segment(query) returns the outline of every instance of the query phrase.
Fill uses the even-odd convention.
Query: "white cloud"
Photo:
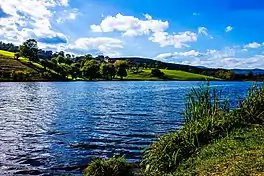
[[[56,37],[63,36],[63,38],[67,38],[64,35],[53,30],[51,23],[51,20],[53,16],[53,9],[58,6],[68,6],[68,0],[9,0],[0,0],[1,8],[4,13],[8,16],[4,18],[0,18],[0,24],[0,37],[11,42],[18,42],[20,43],[29,38],[39,37],[42,38],[47,37],[49,38],[54,36]]]
[[[187,32],[179,32],[181,33],[171,35],[166,32],[160,32],[154,33],[150,38],[149,36],[149,40],[155,43],[159,43],[161,47],[169,46],[173,46],[176,48],[188,47],[190,46],[185,43],[194,42],[198,41],[197,40],[197,34],[189,31],[185,31]]]
[[[66,21],[67,20],[75,20],[80,13],[78,9],[74,8],[75,9],[65,10],[61,13],[60,12],[59,17],[56,21],[58,22],[56,23],[62,23]]]
[[[211,39],[213,39],[213,36],[209,35],[208,33],[208,29],[205,27],[198,27],[198,34],[202,35],[207,36]]]
[[[198,34],[202,34],[203,35],[208,36],[208,29],[204,27],[199,27],[198,30]]]
[[[155,57],[155,59],[160,60],[162,60],[170,58],[176,58],[184,56],[185,57],[197,57],[201,55],[201,53],[195,50],[191,50],[186,52],[181,52],[167,53],[159,54],[159,55]]]
[[[151,16],[148,14],[144,14],[145,18],[148,20],[152,20],[152,16]]]
[[[167,29],[168,27],[168,22],[166,21],[156,20],[152,20],[151,16],[150,15],[146,16],[147,20],[141,20],[132,16],[125,16],[119,13],[115,16],[108,16],[103,20],[102,21],[100,25],[91,25],[90,27],[93,32],[110,32],[117,31],[122,32],[124,36],[138,36],[148,34],[151,32],[155,33],[156,32],[161,32]]]
[[[63,6],[68,6],[69,4],[69,0],[58,0],[59,4]]]
[[[242,51],[239,48],[235,47],[225,47],[224,49],[220,50],[208,50],[205,52],[198,52],[200,51],[193,50],[186,52],[182,52],[166,53],[160,54],[157,56],[153,58],[159,60],[166,62],[181,64],[184,64],[196,66],[205,66],[211,68],[229,68],[227,69],[236,68],[242,68],[246,69],[246,68],[250,69],[255,68],[264,68],[264,55],[255,55],[247,57],[241,57],[237,55]]]
[[[225,32],[230,32],[234,29],[233,28],[232,26],[228,26],[225,28]]]
[[[74,45],[70,45],[68,49],[75,50],[80,50],[84,51],[95,50],[100,52],[104,54],[105,55],[111,56],[115,56],[119,55],[119,54],[118,50],[123,48],[123,42],[120,40],[112,38],[106,37],[96,37],[94,38],[80,38],[75,41]]]
[[[256,42],[251,42],[253,43],[250,43],[244,46],[244,48],[255,48],[253,49],[261,47],[262,45]]]
[[[159,43],[161,47],[170,46],[174,46],[175,48],[190,47],[185,43],[193,42],[197,42],[197,34],[193,32],[188,31],[170,34],[168,32],[164,32],[168,29],[169,24],[168,21],[155,20],[148,14],[144,15],[146,19],[142,20],[137,18],[133,16],[125,16],[119,13],[115,16],[108,16],[101,21],[100,25],[91,25],[90,27],[93,32],[113,32],[115,31],[122,32],[124,36],[131,36],[129,37],[135,36],[150,35],[149,40],[155,43]]]

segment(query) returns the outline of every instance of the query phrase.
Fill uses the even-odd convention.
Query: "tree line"
[[[1,41],[0,49],[8,51],[16,52],[15,56],[28,58],[30,62],[34,63],[38,63],[44,67],[42,75],[46,78],[54,78],[69,79],[86,78],[90,80],[99,79],[113,80],[117,75],[121,80],[127,76],[127,70],[131,64],[128,60],[118,60],[113,63],[108,63],[107,61],[108,57],[100,56],[94,57],[89,54],[83,56],[79,56],[75,57],[74,55],[66,54],[62,51],[53,53],[52,51],[46,51],[38,49],[38,42],[34,39],[30,39],[26,41],[20,46],[18,47],[12,44],[5,44]]]
[[[128,69],[136,73],[145,68],[149,68],[154,69],[151,74],[165,79],[165,75],[156,69],[162,69],[179,70],[216,77],[225,80],[263,80],[264,75],[255,75],[251,72],[247,74],[236,74],[230,70],[222,69],[199,68],[199,67],[178,64],[166,63],[149,59],[138,58],[128,59],[122,58],[116,59],[111,62],[107,62],[111,59],[107,56],[100,55],[95,57],[90,54],[88,54],[81,56],[76,56],[72,54],[66,53],[63,51],[56,52],[50,51],[46,51],[38,48],[38,42],[34,39],[29,39],[20,46],[16,46],[12,43],[8,43],[0,42],[0,50],[3,50],[17,53],[17,55],[22,56],[28,58],[32,62],[41,64],[44,68],[43,75],[48,78],[60,77],[62,79],[68,79],[70,75],[72,79],[82,78],[86,78],[90,80],[96,79],[100,79],[113,80],[117,75],[121,79],[127,76],[127,71]],[[49,70],[54,70],[57,74],[51,71]]]

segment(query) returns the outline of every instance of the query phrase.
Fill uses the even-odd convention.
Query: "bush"
[[[249,125],[253,123],[263,123],[264,104],[264,88],[257,87],[250,90],[247,97],[236,110],[229,110],[229,103],[226,101],[221,101],[220,94],[215,90],[211,90],[208,85],[196,90],[194,88],[188,96],[188,101],[186,105],[185,118],[185,125],[176,133],[172,133],[164,135],[156,142],[146,149],[142,163],[145,168],[145,172],[149,175],[160,175],[171,174],[177,167],[180,163],[185,161],[191,156],[196,154],[205,145],[216,139],[225,137],[231,130]]]
[[[11,78],[12,76],[13,80],[18,81],[24,81],[28,80],[28,79],[30,75],[29,73],[25,71],[17,70],[18,71],[13,71],[11,75]]]
[[[84,171],[85,176],[133,176],[132,169],[131,165],[126,162],[124,158],[113,158],[106,160],[100,159],[96,159],[92,161],[89,165]]]
[[[154,77],[163,78],[165,74],[160,70],[156,68],[154,69],[152,69],[151,72],[151,76]]]
[[[47,72],[43,72],[42,77],[45,78],[49,79],[53,77],[51,73]]]

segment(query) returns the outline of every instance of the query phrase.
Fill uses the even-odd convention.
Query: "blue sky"
[[[246,0],[248,1],[230,0],[213,1],[205,0],[0,0],[0,40],[20,44],[28,38],[35,38],[39,43],[39,47],[45,49],[50,49],[55,51],[63,50],[70,53],[79,54],[85,54],[90,53],[95,55],[102,54],[112,57],[127,56],[134,56],[147,57],[167,62],[219,68],[264,68],[264,21],[264,1],[258,0]]]

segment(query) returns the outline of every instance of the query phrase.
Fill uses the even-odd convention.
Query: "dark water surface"
[[[155,140],[157,136],[169,131],[176,131],[183,123],[182,111],[183,113],[185,95],[189,92],[192,87],[198,86],[202,82],[160,82],[68,82],[14,83],[0,83],[0,175],[26,174],[32,173],[42,175],[59,175],[64,173],[76,175],[81,173],[80,167],[88,164],[93,157],[109,157],[113,155],[125,155],[130,162],[136,162],[140,160],[141,156],[141,150]],[[248,87],[253,83],[245,82],[212,82],[212,86],[223,90],[225,95],[232,95],[231,98],[238,96],[244,96]]]

